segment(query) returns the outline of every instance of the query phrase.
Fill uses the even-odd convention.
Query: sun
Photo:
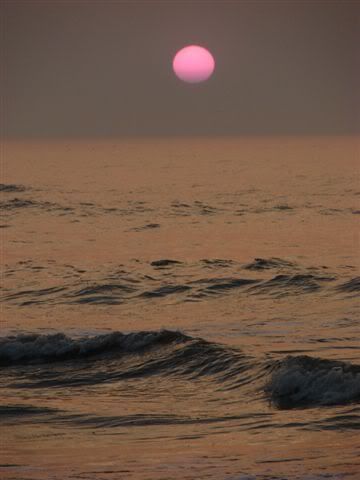
[[[197,45],[190,45],[183,48],[177,52],[173,60],[173,70],[177,77],[183,81],[189,83],[199,83],[208,80],[213,74],[215,67],[215,61],[213,55],[204,47]]]

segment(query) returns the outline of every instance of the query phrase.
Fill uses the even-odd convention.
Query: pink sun
[[[206,49],[200,46],[195,45],[191,45],[185,47],[178,51],[173,60],[173,69],[177,77],[182,80],[189,83],[200,83],[210,78],[214,71],[215,67],[215,62],[211,53]]]

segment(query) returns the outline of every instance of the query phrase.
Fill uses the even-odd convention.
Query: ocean
[[[354,137],[255,137],[80,139],[8,141],[2,144],[2,169],[0,190],[2,282],[1,290],[0,383],[0,478],[8,480],[80,479],[103,480],[168,480],[172,479],[261,480],[360,480],[360,417],[359,220],[360,210],[359,139]]]

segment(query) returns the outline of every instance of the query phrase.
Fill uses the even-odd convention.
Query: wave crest
[[[272,402],[279,408],[290,408],[320,405],[332,405],[345,403],[360,400],[360,366],[353,365],[349,363],[322,359],[305,356],[297,356],[295,357],[289,357],[277,364],[270,381],[266,386],[265,390],[270,396]]]
[[[0,340],[0,364],[5,365],[23,363],[44,363],[81,358],[97,355],[111,353],[117,353],[121,354],[133,352],[141,352],[156,345],[163,344],[170,344],[174,342],[185,342],[190,338],[185,335],[175,331],[162,330],[160,331],[138,332],[126,334],[120,332],[116,332],[90,337],[86,337],[75,339],[61,333],[46,335],[42,334],[20,335],[9,337],[5,337]]]

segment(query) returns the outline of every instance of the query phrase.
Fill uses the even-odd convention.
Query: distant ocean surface
[[[189,479],[238,480],[325,480],[360,479],[360,415],[359,220],[360,216],[359,139],[351,137],[251,137],[247,138],[135,138],[101,141],[16,141],[2,144],[3,164],[0,189],[2,280],[1,292],[0,381],[0,478],[16,480],[114,479],[152,480]]]

